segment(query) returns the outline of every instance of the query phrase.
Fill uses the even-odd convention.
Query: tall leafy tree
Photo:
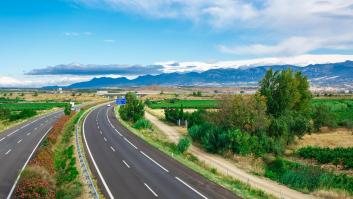
[[[119,113],[121,117],[123,120],[135,122],[144,117],[144,103],[140,100],[137,97],[135,93],[130,92],[128,93],[127,93],[125,97],[126,99],[126,105],[121,106],[119,110]]]

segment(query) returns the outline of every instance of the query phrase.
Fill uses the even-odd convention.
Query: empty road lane
[[[41,117],[30,120],[30,121],[12,128],[4,132],[0,133],[0,199],[11,197],[9,195],[13,189],[18,176],[21,170],[27,162],[42,138],[43,138],[50,129],[55,122],[62,114],[62,112],[55,112]]]
[[[215,198],[219,199],[226,198],[238,198],[229,191],[206,179],[153,147],[126,129],[117,121],[113,112],[113,107],[101,106],[88,114],[84,121],[84,138],[90,162],[91,168],[99,181],[99,183],[107,198],[130,198],[134,199],[157,198],[184,199],[199,198],[197,199]]]

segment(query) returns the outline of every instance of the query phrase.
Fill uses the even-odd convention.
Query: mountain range
[[[267,70],[272,69],[276,71],[290,68],[294,71],[300,71],[309,78],[311,85],[320,86],[331,86],[347,88],[353,88],[353,61],[344,61],[346,62],[309,65],[304,67],[291,65],[258,66],[257,67],[239,68],[213,69],[202,72],[170,73],[165,73],[157,75],[143,75],[131,80],[124,77],[118,78],[103,77],[101,78],[94,78],[89,81],[76,83],[68,86],[65,88],[104,88],[113,87],[136,86],[148,86],[152,85],[173,86],[252,86],[257,85],[258,81],[262,78]]]

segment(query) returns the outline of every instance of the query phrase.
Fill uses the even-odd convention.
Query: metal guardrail
[[[98,199],[100,198],[98,193],[96,189],[92,179],[89,173],[88,168],[85,162],[84,157],[85,157],[83,152],[81,149],[79,142],[78,132],[79,128],[78,124],[80,123],[80,119],[77,125],[76,123],[76,143],[79,160],[83,174],[86,180],[89,187],[91,196],[96,199]]]

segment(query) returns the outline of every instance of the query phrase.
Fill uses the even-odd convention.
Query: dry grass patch
[[[350,131],[346,129],[337,129],[330,132],[321,133],[317,133],[309,135],[309,134],[305,135],[302,139],[297,140],[295,146],[294,144],[293,149],[298,149],[304,147],[310,146],[327,147],[333,148],[338,147],[353,147],[353,133]]]

